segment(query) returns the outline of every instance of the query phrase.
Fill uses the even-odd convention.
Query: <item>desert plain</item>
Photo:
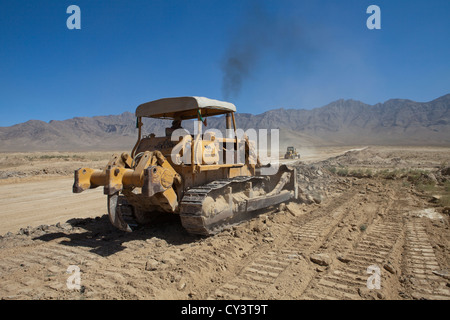
[[[358,146],[327,146],[299,149],[301,160],[279,160],[297,167],[299,199],[258,212],[253,219],[230,227],[211,237],[192,235],[183,230],[178,215],[160,214],[149,224],[132,233],[126,233],[115,229],[108,220],[105,196],[101,187],[79,194],[72,194],[73,171],[81,167],[103,168],[113,153],[122,151],[0,153],[0,198],[2,203],[0,233],[0,299],[145,299],[160,300],[238,299],[267,300],[350,299],[402,300],[423,299],[450,299],[450,236],[449,227],[450,197],[450,148],[425,146]],[[70,266],[77,266],[81,285],[75,290],[68,285]]]

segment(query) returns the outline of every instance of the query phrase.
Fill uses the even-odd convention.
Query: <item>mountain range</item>
[[[395,145],[450,146],[450,93],[429,102],[418,102],[402,99],[393,99],[372,106],[359,101],[341,99],[311,110],[299,109],[275,109],[256,115],[245,113],[236,113],[237,127],[246,130],[250,128],[259,129],[280,129],[280,146],[283,150],[288,144],[296,147],[350,145]],[[136,119],[133,113],[125,112],[119,115],[87,117],[78,117],[66,120],[45,122],[38,120],[33,120],[7,127],[0,127],[0,152],[47,151],[131,150],[137,137]],[[170,127],[171,122],[167,120],[145,119],[143,130],[144,134],[154,133],[158,136],[163,134],[166,127]],[[223,129],[225,122],[223,117],[208,117],[208,128]],[[186,123],[188,128],[193,124]]]

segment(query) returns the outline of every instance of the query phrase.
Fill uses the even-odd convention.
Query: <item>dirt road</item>
[[[29,226],[36,227],[43,224],[55,224],[59,222],[63,222],[74,217],[84,218],[100,216],[105,213],[105,200],[103,196],[103,191],[101,188],[78,195],[72,193],[73,178],[66,177],[62,178],[24,183],[0,185],[0,200],[2,207],[0,218],[2,222],[0,226],[0,234],[4,234],[7,232],[16,232],[21,228]]]
[[[46,203],[37,193],[29,203],[12,191],[8,197],[20,212],[19,202],[29,207],[23,212],[52,212],[52,216],[68,217],[81,207],[86,216],[82,217],[79,212],[66,223],[27,228],[0,238],[0,297],[4,299],[315,299],[450,299],[449,271],[450,267],[450,239],[448,211],[429,194],[409,182],[407,178],[387,178],[383,176],[359,177],[336,175],[328,166],[334,161],[342,165],[358,159],[358,166],[377,159],[385,168],[389,162],[385,155],[370,149],[331,159],[330,162],[298,166],[302,200],[289,203],[285,211],[270,207],[257,218],[230,228],[212,237],[193,236],[185,232],[176,215],[163,215],[151,224],[131,233],[120,232],[111,226],[106,215],[98,214],[105,211],[101,189],[90,192],[79,202],[79,195],[70,195],[71,179],[59,179],[50,193],[60,199],[53,204]],[[422,161],[431,157],[428,152],[417,162],[429,167],[435,164]],[[80,288],[71,289],[76,275],[80,280]],[[439,153],[435,160],[440,163],[445,154]],[[435,174],[439,182],[449,178]],[[433,192],[445,189],[437,184]],[[30,224],[26,218],[22,227]],[[100,207],[88,212],[96,204]]]

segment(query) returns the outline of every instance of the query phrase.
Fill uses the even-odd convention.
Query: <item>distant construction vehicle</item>
[[[295,147],[291,146],[287,147],[287,150],[284,157],[286,159],[300,159],[300,154],[297,152]]]
[[[87,189],[103,186],[106,195],[109,218],[113,225],[122,230],[130,232],[140,224],[143,224],[157,212],[179,215],[183,226],[189,233],[205,235],[215,234],[226,227],[249,219],[255,211],[297,198],[296,170],[285,165],[278,166],[272,175],[262,175],[264,167],[259,160],[253,143],[246,135],[241,139],[237,138],[234,113],[237,109],[231,103],[200,97],[179,97],[162,99],[142,104],[136,108],[138,139],[131,153],[115,154],[103,170],[87,168],[82,168],[75,171],[73,193],[79,193]],[[142,136],[142,117],[173,120],[172,127],[166,129],[166,136],[158,137],[153,134]],[[206,125],[206,117],[225,114],[227,132],[232,134],[224,138],[213,132],[206,132],[202,135],[202,123]],[[172,133],[181,128],[181,121],[198,119],[197,134],[187,134],[174,137]],[[235,160],[228,164],[226,158]]]

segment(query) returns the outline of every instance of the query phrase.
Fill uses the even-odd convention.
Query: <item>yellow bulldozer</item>
[[[184,228],[191,234],[211,235],[221,231],[225,227],[239,223],[248,219],[260,209],[273,206],[297,197],[297,185],[295,169],[282,164],[273,172],[264,175],[264,170],[272,164],[262,165],[256,151],[255,143],[244,134],[240,139],[236,133],[235,106],[231,103],[200,97],[179,97],[161,99],[139,105],[136,110],[138,134],[137,141],[130,153],[114,154],[104,169],[81,168],[75,171],[73,189],[73,193],[79,193],[88,189],[103,186],[107,201],[107,207],[110,220],[113,225],[121,230],[130,232],[149,221],[157,212],[179,215]],[[172,128],[166,128],[166,136],[156,137],[155,134],[143,135],[142,130],[144,117],[172,120]],[[226,134],[224,138],[218,131],[208,130],[202,135],[202,126],[207,124],[207,117],[224,115]],[[194,127],[198,129],[192,134],[180,126],[184,120],[194,120]]]
[[[287,147],[287,150],[284,157],[286,159],[300,159],[300,154],[297,152],[295,147],[291,146]]]

